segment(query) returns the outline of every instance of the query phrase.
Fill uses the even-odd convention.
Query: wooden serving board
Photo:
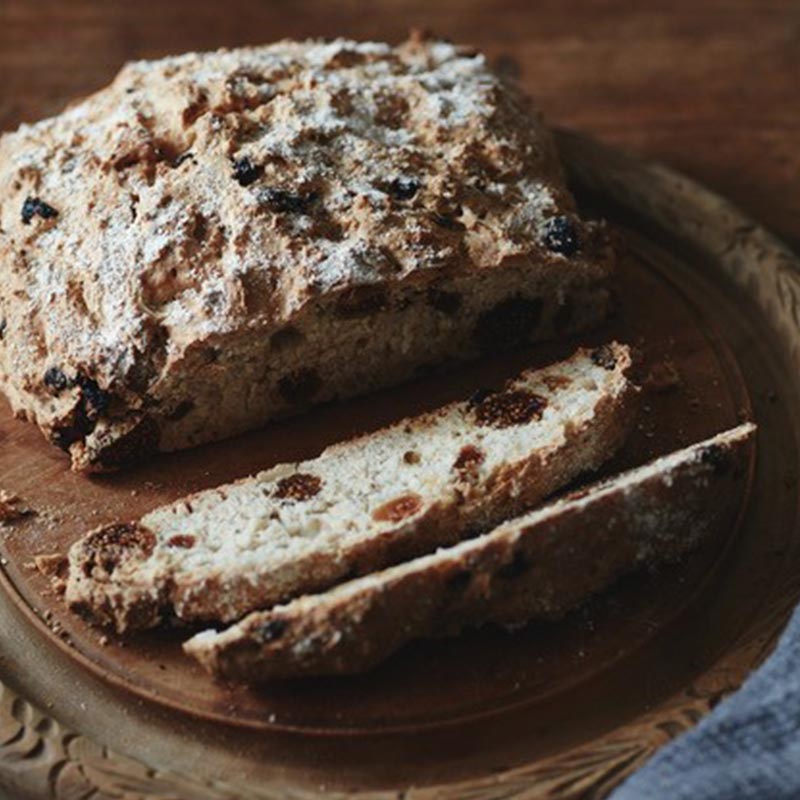
[[[574,341],[510,354],[390,391],[323,409],[237,439],[158,459],[123,474],[90,480],[73,474],[33,427],[13,420],[6,405],[0,405],[0,488],[19,494],[37,514],[0,530],[0,782],[17,796],[72,798],[291,798],[352,796],[424,798],[601,797],[664,743],[694,723],[766,655],[800,594],[797,467],[800,265],[777,241],[704,189],[662,168],[645,165],[571,133],[559,138],[584,208],[609,219],[625,240],[618,286],[619,313],[601,330]],[[568,354],[577,344],[602,342],[613,337],[635,344],[642,352],[643,409],[635,434],[605,472],[618,471],[752,417],[759,423],[758,453],[749,493],[729,500],[742,510],[736,528],[679,566],[629,578],[559,624],[535,625],[513,636],[490,630],[410,646],[366,676],[276,683],[258,690],[216,684],[180,653],[185,631],[175,630],[120,640],[102,635],[68,613],[31,564],[35,555],[64,551],[80,533],[110,520],[135,518],[155,505],[284,461],[311,456],[333,441],[452,399],[532,365]],[[674,365],[679,381],[663,380]]]

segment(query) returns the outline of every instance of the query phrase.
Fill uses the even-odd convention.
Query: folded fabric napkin
[[[639,771],[633,775],[612,794],[610,800],[796,800],[800,797],[800,607],[795,612],[775,651],[765,663],[749,677],[740,690],[722,703],[694,729],[663,748]]]

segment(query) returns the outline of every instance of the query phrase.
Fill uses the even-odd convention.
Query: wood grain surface
[[[202,49],[272,41],[282,37],[337,36],[399,40],[411,26],[426,27],[450,38],[474,43],[511,69],[520,69],[523,82],[555,124],[576,128],[684,171],[729,198],[794,245],[800,244],[800,8],[797,0],[413,0],[53,0],[0,0],[0,131],[60,110],[67,100],[105,85],[125,60]]]

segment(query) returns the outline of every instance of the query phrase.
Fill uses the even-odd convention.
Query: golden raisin
[[[372,516],[374,520],[379,521],[398,522],[418,512],[422,506],[422,498],[415,494],[409,494],[394,499],[384,504],[374,511]]]

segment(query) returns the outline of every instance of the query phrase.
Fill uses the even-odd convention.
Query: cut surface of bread
[[[77,541],[70,550],[66,598],[71,607],[121,631],[152,626],[173,615],[182,620],[235,620],[247,613],[428,552],[485,531],[503,519],[532,506],[582,473],[596,468],[619,448],[632,422],[636,391],[628,376],[632,358],[627,347],[616,343],[578,351],[569,359],[542,369],[526,371],[497,391],[480,390],[470,398],[326,449],[317,459],[282,465],[236,483],[199,493],[149,513],[137,522],[105,526]]]
[[[615,260],[602,225],[581,221],[565,184],[554,145],[540,115],[516,85],[495,75],[480,53],[416,36],[398,47],[375,43],[309,41],[184,56],[127,65],[111,85],[57,116],[0,137],[0,386],[18,414],[36,422],[51,441],[69,452],[76,470],[109,470],[156,451],[178,449],[229,436],[318,403],[405,380],[419,369],[493,349],[574,332],[600,321],[608,305],[607,281]]]
[[[718,531],[727,530],[739,508],[735,498],[746,480],[755,426],[748,423],[579,491],[504,524],[482,536],[371,575],[352,580],[325,593],[301,597],[285,605],[252,614],[227,630],[202,632],[185,643],[184,650],[199,660],[209,671],[227,679],[252,683],[275,678],[360,672],[372,666],[412,639],[447,634],[489,622],[515,627],[533,619],[555,619],[634,568],[675,559]]]

